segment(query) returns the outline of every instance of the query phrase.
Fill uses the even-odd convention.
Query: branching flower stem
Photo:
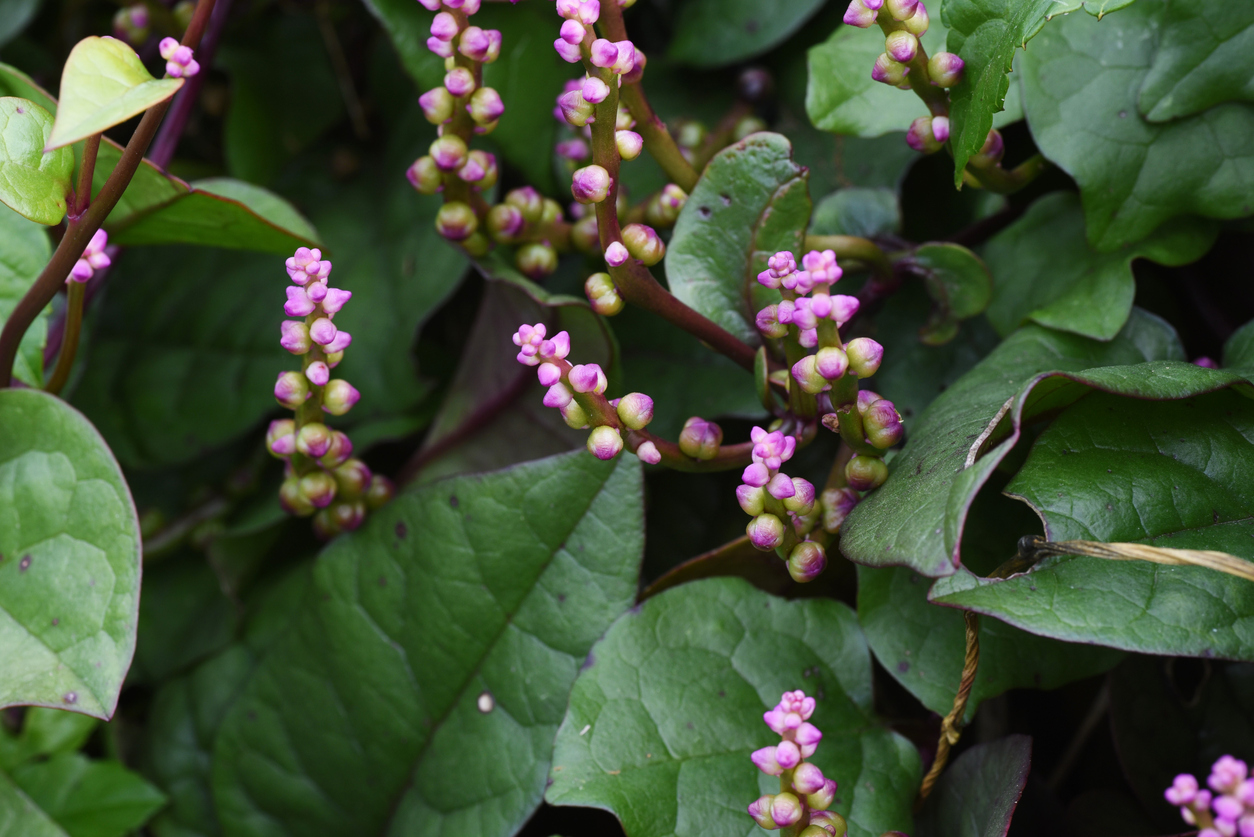
[[[95,200],[80,218],[70,220],[67,230],[52,257],[38,278],[15,308],[0,333],[0,388],[11,386],[13,366],[22,337],[38,315],[64,285],[71,270],[107,217],[122,196],[139,166],[170,104],[168,99],[149,109],[144,115],[123,152],[119,161]],[[182,41],[183,45],[196,48],[214,6],[214,0],[200,0]]]

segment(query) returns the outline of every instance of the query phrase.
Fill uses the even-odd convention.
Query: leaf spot
[[[731,197],[725,193],[721,193],[720,197],[724,205],[730,207],[733,201]]]
[[[449,503],[451,507],[456,508],[459,506],[459,498],[455,495],[451,495],[449,499]]]
[[[28,554],[23,557],[19,563],[19,572],[25,572],[30,566],[32,561],[32,557]]]
[[[702,220],[707,220],[711,217],[712,213],[709,207],[702,206],[698,208],[698,214]]]
[[[910,667],[909,662],[903,660],[898,663],[897,668],[899,672],[904,673],[908,672]]]
[[[71,691],[66,693],[63,697],[63,702],[69,705],[72,705],[76,703],[78,699],[78,696],[76,692]]]
[[[54,617],[51,621],[52,626],[56,626],[59,625],[59,618]]]
[[[583,736],[591,730],[591,726],[592,725],[588,724],[583,727],[579,733],[579,736]]]
[[[402,521],[397,521],[395,528],[396,536],[403,541],[407,536],[408,530],[406,524]]]
[[[478,696],[476,704],[479,712],[483,714],[489,714],[495,707],[495,701],[493,695],[488,691],[484,691]]]

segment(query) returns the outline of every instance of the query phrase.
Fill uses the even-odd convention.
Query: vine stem
[[[885,252],[871,240],[855,236],[841,235],[806,235],[804,239],[804,250],[833,250],[838,259],[851,259],[863,262],[870,266],[880,275],[892,275],[891,261]]]
[[[90,240],[120,199],[141,162],[170,104],[170,99],[151,107],[144,115],[123,152],[118,163],[101,190],[97,198],[80,218],[70,220],[69,227],[45,268],[15,308],[0,333],[0,389],[12,386],[12,371],[21,339],[33,321],[63,286],[73,266],[81,256]],[[196,48],[216,0],[199,0],[197,8],[182,41],[184,45]]]
[[[978,668],[979,658],[979,616],[971,611],[964,611],[966,643],[966,650],[961,681],[951,710],[942,721],[936,756],[921,785],[915,807],[916,811],[929,796],[946,765],[952,747],[956,746],[960,738],[966,707]]]

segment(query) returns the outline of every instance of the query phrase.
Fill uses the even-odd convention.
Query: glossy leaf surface
[[[39,225],[22,217],[13,211],[3,207],[0,211],[0,327],[37,278],[51,256],[52,250],[47,232]],[[49,306],[28,328],[19,345],[14,367],[14,376],[28,386],[41,387],[43,383],[44,350]]]
[[[112,715],[135,645],[140,573],[140,542],[134,506],[119,467],[98,433],[83,416],[54,397],[36,390],[4,389],[0,395],[0,509],[0,643],[7,651],[0,660],[0,706],[28,704],[60,707],[107,719]]]
[[[752,346],[762,341],[753,323],[757,311],[779,295],[760,286],[756,279],[770,255],[781,250],[800,252],[803,231],[811,209],[805,169],[793,162],[791,145],[783,135],[764,132],[752,135],[718,153],[707,167],[680,214],[665,257],[666,274],[672,294]]]
[[[675,24],[675,33],[669,49],[671,57],[699,67],[718,67],[736,63],[763,52],[787,39],[823,6],[823,0],[697,0],[681,5]]]
[[[1138,99],[1139,111],[1151,122],[1164,122],[1198,113],[1225,101],[1254,101],[1254,5],[1213,2],[1169,3],[1163,16],[1161,33],[1151,67],[1141,86]]]
[[[611,620],[632,604],[643,543],[641,474],[633,457],[603,464],[582,450],[489,474],[437,482],[400,496],[357,532],[334,543],[319,557],[307,603],[289,633],[274,645],[222,726],[214,752],[214,795],[226,834],[338,835],[447,833],[512,834],[541,801],[553,738],[579,664]]]
[[[59,223],[66,213],[74,162],[73,154],[67,149],[58,149],[45,153],[44,149],[53,128],[53,118],[42,106],[23,98],[3,97],[0,101],[0,201],[23,216],[40,224],[51,225]]]
[[[919,757],[913,746],[881,724],[872,712],[870,656],[851,609],[828,598],[790,602],[762,593],[741,579],[717,578],[691,582],[662,593],[620,619],[594,648],[570,696],[570,707],[558,733],[547,800],[552,804],[594,806],[615,812],[629,837],[653,837],[700,832],[725,834],[750,833],[754,828],[743,808],[763,793],[779,793],[778,779],[761,775],[748,756],[778,738],[762,722],[762,712],[776,704],[782,691],[800,688],[820,696],[812,722],[825,734],[812,760],[841,786],[834,809],[847,818],[851,836],[864,837],[891,829],[910,830],[910,806],[919,774]]]
[[[1012,735],[997,741],[979,744],[962,753],[946,769],[920,813],[919,832],[922,837],[1006,837],[1015,809],[1028,779],[1032,745],[1031,738],[1025,735]]]

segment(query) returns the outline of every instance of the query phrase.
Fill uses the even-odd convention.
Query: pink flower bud
[[[773,776],[779,776],[784,772],[784,768],[779,764],[776,758],[776,746],[769,746],[757,750],[752,753],[750,757],[753,762],[763,773]]]
[[[296,451],[295,440],[295,425],[293,420],[289,419],[273,420],[267,429],[266,444],[268,451],[277,458],[286,458]]]
[[[600,460],[610,460],[617,456],[622,450],[624,445],[621,435],[618,430],[612,427],[603,425],[593,429],[587,440],[587,449]]]
[[[857,338],[846,344],[845,351],[848,358],[849,370],[860,379],[873,376],[880,366],[883,358],[883,347],[877,342],[869,338]]]
[[[585,101],[594,104],[598,104],[606,99],[610,92],[610,88],[606,83],[596,76],[592,76],[585,79],[581,88],[581,95]]]
[[[628,74],[633,70],[635,61],[636,50],[633,43],[628,40],[623,40],[614,43],[618,54],[616,59],[610,68],[615,74],[620,75]]]
[[[772,497],[782,500],[788,498],[793,497],[796,491],[791,478],[784,474],[780,473],[775,475],[767,485],[766,490]]]
[[[753,546],[762,551],[770,551],[782,544],[785,532],[784,525],[780,519],[773,514],[763,513],[752,519],[745,529]]]
[[[828,381],[818,372],[816,359],[814,355],[807,355],[795,363],[791,368],[791,375],[804,392],[812,394],[817,394],[829,386]]]
[[[454,98],[444,86],[433,88],[418,98],[425,117],[430,123],[438,125],[452,119],[454,108]]]
[[[598,165],[591,165],[576,170],[572,176],[571,192],[576,201],[582,204],[594,204],[605,200],[612,185],[612,179],[606,170]]]
[[[1004,154],[1004,141],[1000,132],[994,129],[990,131],[979,153],[972,158],[972,162],[978,165],[989,166],[1000,162]]]
[[[884,53],[877,58],[873,66],[871,75],[873,80],[893,86],[902,85],[909,71],[908,67],[892,59],[888,54]]]
[[[324,351],[328,354],[342,353],[347,348],[351,345],[352,337],[348,332],[341,330],[337,330],[335,337],[329,343],[324,346]]]
[[[887,37],[885,52],[894,60],[904,64],[911,62],[917,54],[919,45],[917,37],[908,31],[899,30],[891,32]]]
[[[954,86],[961,80],[965,64],[964,60],[955,54],[947,52],[939,52],[930,57],[928,64],[929,77],[933,85],[944,88],[949,88]]]
[[[751,440],[754,444],[752,452],[752,458],[755,463],[761,463],[772,471],[778,470],[787,461],[791,458],[796,449],[796,438],[777,430],[769,432],[759,426],[751,429]]]
[[[570,44],[578,46],[583,41],[587,31],[584,25],[576,20],[566,20],[562,25],[560,31],[560,39]]]
[[[1189,774],[1180,774],[1175,777],[1172,785],[1163,794],[1169,803],[1175,806],[1182,806],[1190,804],[1195,798],[1200,788],[1197,779]]]
[[[590,392],[603,393],[607,386],[606,376],[598,364],[593,363],[573,366],[568,373],[567,377],[572,390],[577,393],[585,393]]]
[[[867,7],[863,0],[852,0],[849,5],[843,17],[843,23],[860,28],[867,28],[874,24],[877,16],[875,11]]]
[[[302,373],[294,371],[281,372],[277,379],[274,392],[276,400],[282,405],[290,409],[295,409],[304,403],[310,395],[310,388],[307,380]]]
[[[309,351],[313,345],[309,335],[309,330],[304,322],[288,320],[281,323],[281,332],[280,345],[285,349],[293,354],[302,355]]]
[[[575,138],[564,140],[556,144],[555,149],[556,153],[563,158],[577,163],[587,159],[590,155],[590,150],[586,142],[580,138]]]
[[[340,431],[332,431],[330,444],[327,451],[320,459],[320,463],[325,467],[334,468],[349,459],[353,451],[353,445],[347,434]]]
[[[340,416],[346,414],[357,402],[360,398],[360,393],[353,386],[343,379],[333,379],[326,385],[323,395],[323,410],[331,415]]]
[[[794,493],[790,496],[784,499],[784,505],[786,509],[802,516],[809,515],[813,510],[815,504],[816,492],[813,484],[803,478],[792,478]]]
[[[1249,772],[1247,763],[1230,755],[1222,755],[1213,765],[1207,782],[1211,789],[1218,793],[1230,793],[1249,777]]]
[[[299,484],[300,492],[314,507],[321,508],[329,506],[335,497],[337,486],[333,477],[326,472],[318,470],[301,477]]]
[[[748,813],[757,823],[762,828],[768,830],[775,830],[780,827],[771,817],[770,811],[774,800],[774,795],[765,795],[756,800],[748,806]]]
[[[496,121],[503,115],[505,110],[503,102],[499,94],[495,89],[488,87],[481,87],[473,93],[467,106],[467,110],[475,122],[481,126]]]
[[[930,21],[928,12],[923,2],[919,1],[916,7],[914,14],[904,22],[905,30],[917,37],[921,38],[928,30]]]
[[[557,103],[563,117],[568,124],[577,127],[586,126],[593,115],[594,109],[593,105],[584,100],[579,90],[565,92],[557,98]]]
[[[329,381],[330,369],[324,361],[316,361],[308,365],[305,371],[306,376],[313,385],[318,386],[324,386]]]
[[[410,183],[419,193],[429,195],[443,190],[443,178],[440,170],[431,156],[424,156],[417,159],[406,172],[406,176]]]
[[[557,409],[564,409],[573,399],[573,395],[568,387],[559,382],[551,385],[545,395],[543,401],[544,406]]]
[[[334,339],[337,332],[336,328],[329,318],[322,317],[314,321],[309,328],[310,338],[316,343],[321,346],[325,346],[331,343]]]
[[[838,785],[833,779],[826,779],[822,788],[816,792],[808,795],[806,801],[812,810],[811,822],[825,828],[824,823],[831,823],[834,827],[828,831],[828,835],[835,834],[838,828],[841,834],[846,832],[846,821],[837,814],[830,814],[831,819],[818,816],[832,805],[835,800],[835,795]]]
[[[316,459],[322,457],[329,449],[332,438],[332,432],[326,425],[320,422],[314,422],[302,426],[296,436],[296,448],[302,454]]]
[[[568,63],[574,64],[582,61],[582,53],[579,45],[570,43],[558,37],[553,43],[555,50],[562,59]]]
[[[562,373],[560,368],[556,365],[551,363],[542,363],[537,370],[538,380],[542,386],[549,387],[560,382]]]
[[[754,462],[745,468],[742,474],[742,480],[746,485],[757,488],[763,488],[769,483],[771,476],[767,466],[759,462]]]
[[[885,0],[884,6],[895,21],[906,21],[915,14],[916,9],[919,4],[919,0]]]
[[[578,20],[587,26],[591,26],[599,20],[600,4],[599,0],[582,0],[579,6],[578,13]]]
[[[594,66],[604,68],[612,67],[619,58],[619,50],[617,44],[601,37],[594,41],[591,47],[591,62]]]
[[[616,408],[618,416],[626,427],[635,430],[643,429],[652,421],[654,413],[654,403],[652,398],[643,393],[633,392],[622,397],[619,401]]]
[[[465,164],[469,152],[465,143],[459,136],[450,133],[436,139],[429,148],[429,153],[436,166],[443,171],[455,171]]]
[[[792,783],[795,790],[802,795],[809,795],[822,790],[826,783],[826,779],[821,770],[818,766],[808,762],[797,766],[794,773]]]
[[[736,488],[737,501],[743,511],[752,516],[757,516],[764,512],[766,492],[762,488],[747,484],[742,484]],[[752,465],[748,467],[756,467]]]
[[[570,352],[570,339],[568,331],[561,331],[551,339],[542,340],[538,348],[538,356],[542,360],[565,359]]]
[[[655,465],[661,462],[661,453],[652,441],[645,441],[638,446],[636,450],[637,457],[644,463]]]
[[[797,823],[804,813],[804,809],[797,797],[790,793],[779,793],[773,800],[771,808],[771,817],[780,827],[785,828]]]
[[[287,300],[284,306],[285,313],[289,316],[297,317],[306,316],[315,310],[316,305],[308,296],[304,288],[297,286],[289,286],[285,288]]]
[[[881,399],[872,403],[863,414],[864,430],[867,439],[874,447],[885,450],[900,442],[904,431],[901,419],[891,401]]]
[[[368,466],[359,459],[349,459],[335,469],[334,476],[337,483],[337,494],[343,499],[354,500],[362,495],[371,482],[373,474]]]
[[[647,62],[647,58],[646,54],[633,44],[632,66],[630,70],[622,74],[622,79],[623,83],[628,84],[639,82],[642,78]]]
[[[932,132],[937,141],[943,144],[949,141],[950,134],[950,121],[948,117],[942,116],[937,116],[932,118]]]
[[[625,246],[619,241],[614,241],[606,248],[605,255],[606,262],[612,267],[617,267],[625,264],[630,256],[629,252]]]
[[[787,562],[787,568],[791,577],[798,583],[807,583],[814,580],[825,569],[827,561],[825,552],[819,544],[809,541],[805,541],[798,544],[791,550]],[[803,763],[797,769],[800,774],[801,768],[815,767],[808,763]],[[798,783],[794,779],[794,786],[799,791],[806,793]],[[822,775],[819,771],[818,775],[820,782],[818,787],[821,788]]]
[[[843,377],[848,366],[848,359],[844,351],[837,347],[825,347],[816,353],[816,371],[824,378],[829,381],[834,381]]]
[[[444,41],[433,36],[427,39],[426,44],[429,50],[438,56],[444,58],[449,58],[453,56],[454,52],[454,48],[451,41]]]
[[[860,307],[859,300],[855,296],[837,294],[831,296],[832,311],[829,316],[836,322],[838,326],[842,326],[850,320],[856,314]]]
[[[686,422],[679,436],[678,445],[680,449],[685,455],[701,460],[708,460],[713,458],[717,455],[723,438],[723,431],[716,423],[707,421],[699,417],[691,417]]]
[[[339,312],[343,307],[352,297],[352,292],[336,288],[328,288],[325,297],[320,301],[323,309],[329,316]]]
[[[436,228],[442,237],[452,241],[463,241],[475,233],[478,228],[478,219],[474,211],[468,204],[458,201],[453,201],[442,205],[436,216]]]
[[[487,32],[478,26],[470,26],[462,33],[459,43],[458,51],[464,56],[474,61],[482,62],[487,58],[491,45],[491,39]]]
[[[933,153],[941,149],[944,143],[934,132],[934,118],[925,116],[915,119],[911,124],[906,135],[906,141],[909,146],[916,151],[927,154]],[[939,117],[946,120],[943,124],[946,136],[948,136],[948,120],[943,117]]]
[[[447,73],[444,78],[444,84],[450,94],[458,98],[471,94],[475,88],[475,82],[473,72],[463,67],[456,67]]]
[[[314,282],[305,287],[305,291],[310,300],[316,303],[321,303],[326,297],[328,290],[328,285],[323,282]]]
[[[665,254],[665,245],[655,231],[647,225],[632,223],[622,229],[622,240],[629,254],[647,266],[652,266],[661,261]]]
[[[838,532],[845,519],[860,500],[858,493],[849,487],[839,489],[828,489],[823,492],[820,499],[823,516],[823,528],[830,533]]]
[[[626,130],[618,130],[615,135],[617,148],[622,159],[630,161],[638,158],[643,149],[643,138],[637,132]]]
[[[846,476],[849,486],[859,491],[866,491],[876,488],[886,480],[888,475],[887,468],[882,458],[875,456],[869,456],[860,454],[853,457],[846,466]]]
[[[433,19],[430,29],[431,36],[435,37],[442,41],[450,41],[457,36],[459,29],[458,23],[453,15],[447,12],[440,12]]]

